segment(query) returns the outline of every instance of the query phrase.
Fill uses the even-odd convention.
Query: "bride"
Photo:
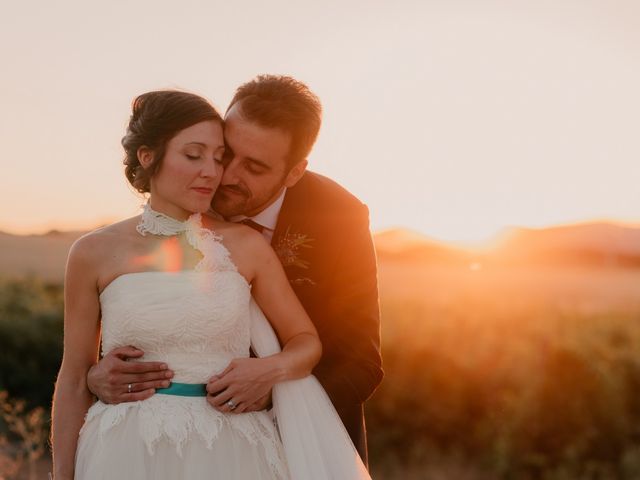
[[[70,251],[65,280],[64,353],[53,400],[52,441],[55,479],[194,479],[369,478],[325,393],[310,373],[322,353],[316,330],[291,289],[273,250],[255,230],[205,215],[221,177],[224,143],[221,117],[207,101],[195,95],[176,91],[159,91],[142,94],[135,101],[124,143],[127,178],[138,191],[150,194],[142,215],[93,231],[77,241]],[[145,350],[145,360],[166,362],[175,373],[172,385],[144,401],[109,405],[94,400],[86,385],[86,373],[97,358],[101,340],[103,352],[134,343]],[[267,393],[273,386],[274,421],[268,412],[233,413],[217,411],[207,403],[205,386],[211,376],[224,370],[233,358],[237,368],[248,370],[263,380],[255,387]],[[227,403],[229,411],[240,407],[231,398]],[[259,358],[248,357],[251,343]]]

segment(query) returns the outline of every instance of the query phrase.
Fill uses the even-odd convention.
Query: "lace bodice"
[[[232,358],[249,356],[249,315],[250,289],[244,278],[234,269],[206,272],[188,271],[171,273],[161,272],[146,272],[126,274],[115,279],[101,294],[103,346],[103,354],[121,346],[134,345],[146,353],[141,360],[166,362],[175,373],[174,381],[188,383],[206,383],[213,374],[223,370]]]
[[[154,210],[147,202],[136,230],[143,236],[149,234],[165,236],[183,235],[190,246],[201,253],[202,258],[192,271],[126,273],[114,279],[100,294],[103,354],[121,346],[134,345],[146,352],[143,361],[161,361],[167,363],[175,373],[173,381],[187,383],[205,383],[214,374],[224,369],[231,359],[249,355],[249,314],[250,289],[245,279],[238,272],[219,236],[202,226],[202,218],[199,213],[192,215],[185,221],[180,221]]]

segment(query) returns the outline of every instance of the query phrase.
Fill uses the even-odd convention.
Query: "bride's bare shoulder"
[[[223,218],[211,212],[208,212],[202,216],[204,227],[221,236],[229,235],[234,236],[241,232],[243,225],[239,225],[232,222],[225,221]]]
[[[137,234],[136,227],[140,221],[140,215],[110,224],[102,226],[82,236],[79,240],[94,242],[98,243],[106,241],[113,241],[115,237],[125,238],[130,236],[134,236]]]
[[[137,234],[136,227],[140,220],[140,216],[136,216],[111,224],[100,227],[83,235],[75,241],[70,250],[70,256],[74,255],[83,257],[87,259],[103,257],[109,251],[114,249],[131,239],[135,238]]]
[[[222,237],[232,243],[251,241],[250,242],[260,241],[263,239],[262,235],[251,228],[243,224],[230,222],[226,221],[220,217],[208,213],[203,216],[203,226],[209,229]]]
[[[221,237],[221,241],[231,253],[235,257],[239,255],[253,254],[257,251],[269,247],[268,243],[261,234],[249,227],[242,224],[224,221],[223,219],[206,214],[203,218],[203,226],[211,230]]]

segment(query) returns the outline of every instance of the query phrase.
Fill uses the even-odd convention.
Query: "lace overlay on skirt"
[[[197,435],[207,449],[212,450],[221,432],[232,429],[249,444],[258,447],[271,468],[271,475],[266,478],[287,478],[281,444],[271,417],[266,412],[256,412],[234,415],[221,413],[214,409],[201,397],[178,397],[158,394],[145,401],[112,405],[97,402],[90,408],[81,432],[81,437],[89,427],[96,431],[101,442],[108,441],[109,430],[119,427],[128,414],[138,416],[137,432],[150,456],[156,454],[156,447],[161,440],[174,444],[178,458],[184,458],[184,449],[189,447],[189,443]]]

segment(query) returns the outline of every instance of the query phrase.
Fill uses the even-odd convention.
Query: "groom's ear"
[[[305,172],[308,164],[308,160],[304,159],[295,164],[291,169],[287,175],[284,182],[285,186],[289,188],[294,186],[298,182]]]
[[[137,151],[137,157],[139,162],[141,166],[146,169],[153,164],[154,153],[152,149],[146,146],[140,146]]]

